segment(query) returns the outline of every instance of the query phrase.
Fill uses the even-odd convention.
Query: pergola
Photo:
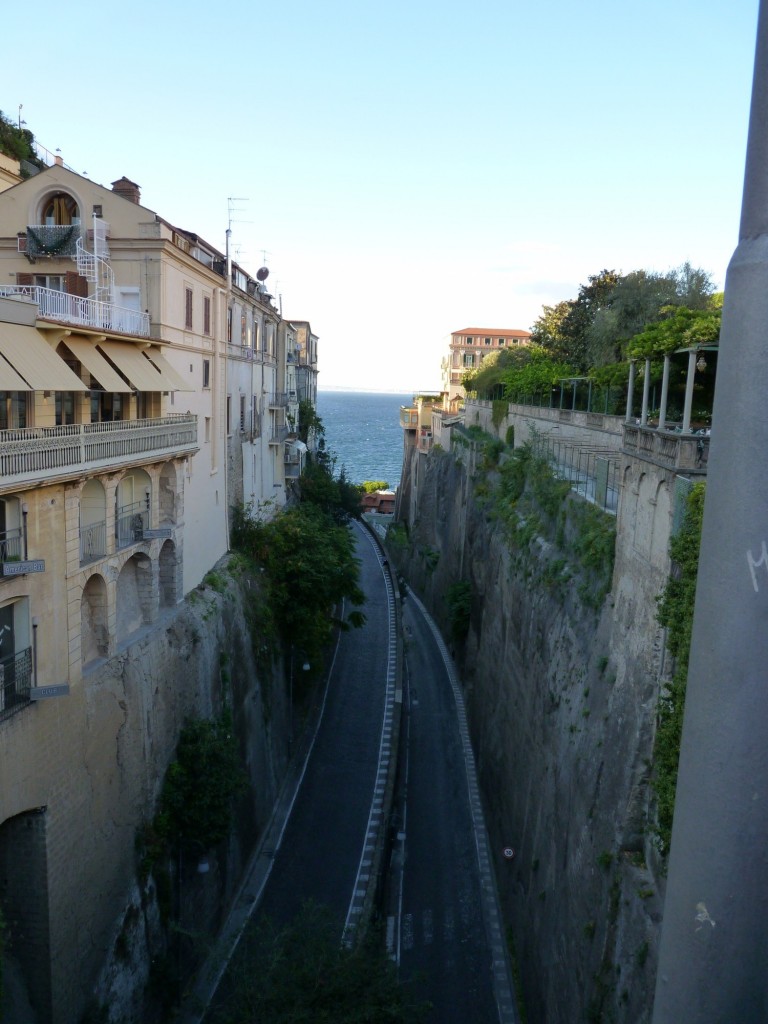
[[[681,433],[691,433],[691,415],[696,371],[703,372],[706,368],[705,352],[718,352],[719,345],[699,345],[694,347],[685,348],[676,350],[674,354],[688,353],[688,360],[683,415]],[[671,354],[665,353],[664,358],[658,425],[655,429],[666,430],[666,422]],[[640,426],[647,427],[650,386],[651,357],[647,356],[644,361],[644,376]],[[637,359],[631,359],[627,392],[627,402],[625,422],[632,422],[633,395],[636,376]]]

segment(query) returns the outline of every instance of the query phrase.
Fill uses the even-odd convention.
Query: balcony
[[[26,236],[21,235],[18,239],[18,250],[30,257],[45,256],[54,256],[63,258],[75,256],[77,240],[81,237],[81,225],[77,223],[68,225],[37,225],[27,226]]]
[[[140,501],[119,507],[116,511],[116,520],[115,527],[117,548],[121,549],[143,540],[144,530],[149,528],[149,520],[150,512],[149,503]]]
[[[12,561],[20,561],[23,555],[23,538],[21,528],[0,532],[0,564]]]
[[[624,423],[623,432],[623,449],[625,453],[666,468],[690,474],[702,475],[706,474],[710,439],[709,435],[693,433],[681,433]]]
[[[288,397],[286,392],[277,392],[269,395],[268,404],[270,408],[282,408],[287,406],[288,402]]]
[[[39,318],[112,332],[118,332],[141,337],[150,337],[150,322],[148,313],[44,287],[29,285],[0,285],[0,297],[16,298],[37,304]]]
[[[188,413],[151,419],[66,425],[55,427],[0,430],[0,490],[78,475],[84,472],[149,461],[160,456],[193,454],[197,449],[197,416]]]
[[[276,426],[271,432],[268,443],[271,445],[277,445],[285,441],[289,434],[289,426]]]
[[[7,657],[0,659],[0,721],[8,717],[16,711],[30,703],[30,690],[32,678],[32,648],[27,648]]]
[[[102,558],[106,555],[106,520],[80,527],[80,564],[84,565]]]
[[[419,422],[419,415],[417,407],[410,407],[400,406],[400,424],[401,428],[409,430],[417,430]]]

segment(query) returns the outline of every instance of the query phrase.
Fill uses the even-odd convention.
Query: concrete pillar
[[[641,415],[641,425],[646,427],[648,415],[648,405],[650,386],[651,363],[650,358],[646,358],[644,365],[644,372]]]
[[[631,421],[632,417],[633,394],[636,374],[636,364],[635,360],[631,360],[628,380],[627,403],[625,421],[629,423]]]
[[[768,0],[761,0],[740,238],[727,272],[707,488],[675,811],[652,1024],[714,1024],[768,1021],[768,628],[768,475],[765,471],[768,436],[765,397],[768,392],[768,100]]]
[[[662,384],[662,388],[660,402],[658,429],[661,430],[665,428],[668,393],[670,362],[670,356],[665,354],[664,358]]]
[[[690,430],[690,425],[692,405],[693,391],[695,378],[697,353],[692,349],[688,354],[688,363],[682,427],[682,432],[687,434]]]

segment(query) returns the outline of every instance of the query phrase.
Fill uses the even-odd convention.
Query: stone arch
[[[70,192],[60,190],[48,192],[42,196],[39,203],[37,224],[63,226],[80,224],[81,220],[80,206],[76,198]]]
[[[174,525],[177,520],[177,477],[176,468],[173,463],[168,462],[163,465],[160,475],[158,485],[159,521],[161,525]]]
[[[173,541],[168,540],[163,543],[159,557],[159,599],[160,607],[165,608],[174,607],[178,601],[180,590],[180,561],[177,556],[177,549]]]
[[[14,815],[0,823],[0,902],[7,925],[7,944],[3,959],[3,970],[18,979],[19,985],[7,985],[7,996],[11,1001],[9,1020],[17,1019],[14,1013],[24,1008],[15,1001],[31,1002],[39,1020],[50,1020],[52,1015],[51,996],[51,948],[49,926],[48,875],[46,827],[47,817],[45,809],[40,807]]]
[[[83,590],[81,601],[81,659],[83,666],[98,658],[107,657],[109,644],[106,583],[102,576],[95,574],[88,579]]]
[[[672,522],[672,507],[669,482],[666,478],[660,481],[656,489],[651,545],[651,562],[657,568],[663,571],[667,570],[669,555],[669,545]]]
[[[119,644],[143,626],[151,623],[155,619],[157,610],[157,592],[152,563],[147,555],[138,552],[126,561],[117,578],[116,637]]]
[[[84,564],[102,557],[106,554],[106,493],[103,485],[98,478],[90,478],[83,486],[80,498],[80,563]]]

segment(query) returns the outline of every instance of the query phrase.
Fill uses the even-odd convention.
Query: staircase
[[[75,257],[78,273],[95,286],[92,298],[105,303],[113,302],[114,284],[114,273],[109,262],[109,250],[107,238],[109,224],[100,218],[94,215],[93,220],[93,252],[89,251],[84,244],[82,238],[77,239]]]

